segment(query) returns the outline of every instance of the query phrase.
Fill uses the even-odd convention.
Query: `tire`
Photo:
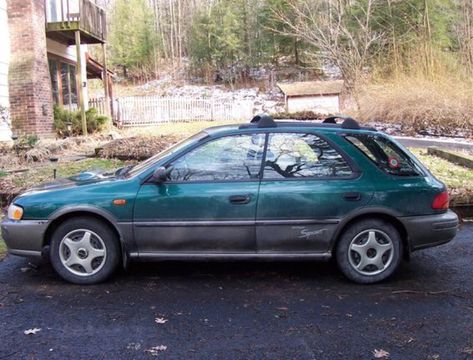
[[[50,250],[50,257],[51,263],[56,272],[65,280],[72,283],[85,285],[103,282],[113,274],[119,263],[120,255],[120,250],[118,240],[112,229],[105,223],[97,219],[90,217],[78,217],[67,220],[60,225],[54,232],[51,239]]]
[[[348,227],[341,236],[336,249],[336,261],[338,266],[341,271],[348,279],[361,284],[369,284],[379,282],[391,276],[398,267],[402,259],[402,241],[399,232],[390,222],[379,219],[368,219],[361,220]]]

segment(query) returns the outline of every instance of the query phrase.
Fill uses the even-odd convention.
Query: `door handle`
[[[249,194],[245,195],[233,195],[229,197],[229,199],[230,203],[235,204],[247,204],[249,203],[251,199],[251,195]]]
[[[357,201],[361,200],[362,194],[358,192],[348,192],[343,194],[343,198],[348,201]]]

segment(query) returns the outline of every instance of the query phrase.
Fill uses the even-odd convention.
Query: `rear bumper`
[[[452,240],[455,236],[458,230],[459,221],[457,216],[453,211],[449,210],[445,213],[423,216],[406,217],[400,218],[406,228],[409,240],[410,251],[413,251],[443,244]]]
[[[42,220],[27,220],[13,221],[8,219],[4,219],[1,224],[1,228],[2,236],[6,244],[10,254],[22,256],[41,256],[41,252],[43,244],[44,235],[48,225],[48,221]]]

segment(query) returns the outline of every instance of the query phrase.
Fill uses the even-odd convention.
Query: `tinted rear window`
[[[350,142],[360,151],[372,161],[381,169],[388,174],[400,176],[417,176],[422,175],[422,171],[412,159],[401,149],[394,143],[385,137],[379,135],[363,134],[351,134],[346,136],[346,139]]]

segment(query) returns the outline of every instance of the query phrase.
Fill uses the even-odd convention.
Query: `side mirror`
[[[153,174],[152,177],[153,182],[159,183],[163,183],[167,180],[168,180],[170,174],[173,169],[172,166],[166,168],[162,166],[156,169]]]

